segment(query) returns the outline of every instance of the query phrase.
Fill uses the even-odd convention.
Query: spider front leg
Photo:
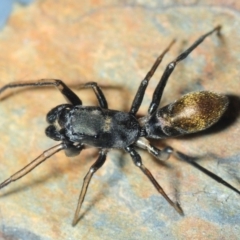
[[[88,188],[88,186],[94,173],[103,165],[106,159],[107,151],[106,149],[102,149],[98,158],[94,164],[92,165],[87,174],[84,178],[84,179],[81,191],[78,202],[74,217],[72,224],[72,226],[75,226],[77,223],[79,219],[79,213],[83,202]]]
[[[0,189],[6,186],[12,182],[17,180],[21,178],[31,171],[47,159],[49,158],[58,152],[62,150],[67,148],[67,146],[65,143],[61,143],[45,151],[38,157],[31,162],[23,168],[17,172],[0,184]]]
[[[99,104],[101,108],[108,109],[108,105],[105,97],[101,89],[96,82],[89,82],[85,84],[78,87],[76,88],[92,88],[98,100]]]
[[[163,189],[156,180],[151,173],[142,163],[141,157],[140,156],[136,151],[134,148],[129,146],[124,149],[129,153],[132,158],[133,161],[136,166],[140,168],[145,175],[146,175],[157,190],[167,201],[180,215],[183,215],[183,211],[180,206],[178,202],[174,203],[167,195]]]
[[[73,105],[82,105],[82,101],[80,99],[64,82],[60,80],[54,79],[40,79],[42,80],[33,81],[15,82],[8,84],[0,88],[0,94],[6,90],[11,88],[28,87],[37,87],[54,86],[62,93],[67,100],[69,102]]]

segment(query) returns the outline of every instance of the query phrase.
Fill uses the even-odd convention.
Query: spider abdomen
[[[208,128],[218,121],[225,111],[228,105],[228,99],[226,96],[207,91],[202,91],[200,92],[195,92],[189,93],[183,96],[179,99],[172,103],[156,111],[156,113],[152,115],[150,119],[146,125],[146,130],[149,136],[149,137],[160,138],[187,134],[196,132],[201,131]]]

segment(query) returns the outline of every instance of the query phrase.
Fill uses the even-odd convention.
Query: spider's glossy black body
[[[58,122],[59,126],[64,130],[58,140],[66,140],[70,142],[80,142],[94,147],[101,148],[124,148],[136,142],[140,135],[140,126],[137,119],[132,114],[114,110],[104,109],[100,107],[93,107],[89,106],[87,107],[78,105],[76,106],[68,107],[61,109],[61,111],[57,113],[59,115]],[[55,140],[56,140],[56,135],[60,134],[56,130],[55,125],[50,125],[46,130],[47,135]],[[52,124],[55,124],[55,122],[48,121]],[[50,113],[47,118],[50,119]]]
[[[56,141],[61,141],[61,143],[43,153],[29,164],[6,180],[0,184],[0,189],[24,176],[48,158],[60,150],[65,150],[66,156],[75,156],[79,154],[84,147],[88,145],[94,147],[99,148],[99,157],[89,170],[84,180],[73,222],[74,226],[79,218],[79,214],[88,186],[93,175],[105,162],[108,150],[114,148],[122,149],[129,153],[135,165],[141,169],[158,191],[179,214],[183,214],[181,207],[170,199],[149,171],[143,164],[140,156],[135,149],[137,147],[145,149],[155,157],[161,160],[167,160],[173,151],[172,147],[167,147],[161,150],[149,143],[148,139],[161,139],[200,131],[206,129],[219,120],[229,104],[226,96],[206,91],[190,93],[183,96],[176,101],[162,108],[158,109],[165,85],[178,62],[186,58],[190,52],[194,49],[208,36],[217,30],[219,35],[220,27],[218,26],[211,31],[200,37],[197,41],[181,54],[173,61],[168,64],[155,90],[147,115],[141,118],[137,118],[136,114],[142,102],[148,83],[166,53],[175,41],[171,43],[157,59],[151,69],[141,83],[133,101],[130,111],[128,113],[109,109],[104,95],[100,87],[94,82],[87,83],[83,87],[92,88],[95,93],[99,103],[99,107],[95,106],[83,106],[79,97],[60,80],[50,79],[44,79],[36,81],[22,82],[17,82],[6,85],[0,89],[0,94],[7,89],[11,88],[31,86],[31,87],[56,86],[65,97],[69,103],[60,105],[52,109],[47,115],[47,120],[49,124],[46,130],[46,135]],[[199,169],[212,178],[240,194],[238,190],[213,173],[202,167],[198,166]],[[197,165],[186,159],[191,164],[195,166]],[[184,156],[179,152],[180,157]]]

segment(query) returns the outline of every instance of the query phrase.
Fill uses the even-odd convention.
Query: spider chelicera
[[[141,83],[136,94],[129,112],[125,112],[108,109],[108,105],[104,95],[100,87],[94,82],[86,83],[83,87],[88,88],[92,88],[99,102],[99,106],[83,106],[80,99],[63,81],[54,79],[43,79],[35,81],[21,82],[16,82],[8,84],[0,88],[0,94],[9,88],[28,87],[39,87],[54,86],[62,93],[69,103],[59,105],[52,109],[47,115],[47,120],[49,125],[46,129],[46,135],[52,139],[61,142],[61,143],[47,150],[27,165],[0,184],[0,189],[24,176],[48,158],[60,151],[64,149],[67,156],[76,156],[88,145],[99,148],[99,156],[95,163],[92,165],[84,179],[83,184],[72,224],[74,227],[79,219],[79,213],[91,179],[94,173],[104,164],[108,150],[113,148],[122,149],[129,153],[135,165],[140,168],[157,190],[180,215],[184,214],[178,202],[173,202],[168,196],[150,172],[143,164],[140,156],[135,149],[138,147],[146,150],[155,157],[161,160],[167,160],[173,151],[172,147],[167,147],[161,150],[151,144],[147,139],[161,139],[178,136],[200,131],[209,127],[218,121],[225,111],[228,105],[228,99],[226,96],[207,91],[189,93],[183,96],[178,100],[164,107],[159,109],[160,101],[166,84],[176,65],[185,58],[207,37],[216,31],[220,35],[220,26],[218,26],[211,31],[203,35],[186,50],[175,59],[168,64],[153,94],[147,115],[141,118],[137,118],[136,115],[142,102],[148,83],[165,55],[174,43],[174,40],[170,44],[156,60],[151,69]],[[181,153],[177,152],[178,156],[199,169],[212,178],[240,194],[238,190],[218,176],[198,165]]]

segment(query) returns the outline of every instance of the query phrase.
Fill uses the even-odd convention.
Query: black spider
[[[47,150],[34,160],[22,169],[0,184],[0,189],[24,176],[48,158],[61,150],[65,150],[66,156],[75,156],[79,154],[86,144],[100,149],[98,158],[85,177],[75,213],[72,225],[76,225],[79,218],[79,214],[88,186],[93,175],[105,162],[108,150],[114,148],[123,149],[129,153],[135,165],[141,169],[158,191],[179,214],[183,215],[183,211],[177,202],[173,202],[167,195],[149,171],[143,164],[140,156],[134,148],[139,147],[145,149],[152,155],[161,160],[167,160],[173,151],[172,147],[167,147],[161,150],[150,144],[147,139],[162,139],[200,131],[209,127],[218,121],[228,106],[228,97],[207,91],[189,93],[183,96],[178,100],[162,108],[158,109],[163,92],[169,77],[177,64],[188,56],[204,39],[215,31],[220,34],[220,25],[202,36],[191,46],[174,60],[168,64],[155,90],[146,116],[137,119],[136,114],[142,102],[149,81],[162,60],[163,57],[173,44],[174,40],[171,43],[156,60],[151,69],[141,83],[128,113],[109,109],[104,95],[97,83],[91,82],[84,85],[87,88],[92,88],[96,95],[100,106],[83,106],[79,97],[60,80],[50,79],[44,79],[36,81],[10,83],[0,89],[0,94],[7,89],[11,88],[32,86],[33,87],[54,86],[58,88],[68,101],[68,104],[62,104],[52,109],[47,115],[47,120],[49,124],[46,130],[46,135],[51,138],[61,143]],[[178,156],[198,168],[209,176],[240,194],[240,191],[235,188],[213,173],[193,162],[182,154],[178,152]]]

